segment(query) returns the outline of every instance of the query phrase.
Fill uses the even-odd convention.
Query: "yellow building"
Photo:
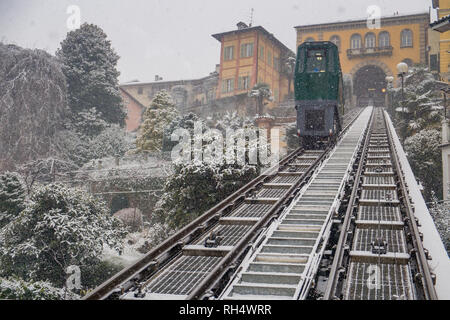
[[[433,8],[437,9],[438,20],[431,24],[431,28],[439,33],[439,64],[440,80],[447,82],[449,82],[450,76],[450,15],[450,0],[433,0]]]
[[[372,28],[371,21],[361,20],[300,26],[295,27],[297,34],[297,46],[306,41],[333,41],[340,49],[340,58],[344,79],[352,79],[353,86],[352,103],[364,105],[371,100],[376,104],[383,105],[385,100],[386,76],[392,76],[397,77],[396,65],[403,61],[411,65],[417,63],[428,64],[428,41],[429,13],[410,15],[386,17],[380,18],[380,29]]]
[[[285,100],[292,91],[287,89],[292,85],[286,67],[287,58],[295,54],[264,28],[260,26],[250,27],[244,23],[240,22],[237,30],[211,35],[221,43],[221,50],[219,79],[216,97],[219,99],[241,95],[247,95],[256,83],[265,83],[269,85],[273,94],[274,101],[268,105],[270,107],[276,105],[280,102]]]

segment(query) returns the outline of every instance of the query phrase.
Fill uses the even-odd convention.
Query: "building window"
[[[273,65],[274,69],[278,72],[280,71],[280,59],[278,57],[274,57],[273,60]]]
[[[340,50],[341,43],[340,41],[340,37],[336,35],[335,35],[330,38],[330,42],[334,43],[338,48],[339,52]]]
[[[246,43],[241,45],[241,58],[252,57],[253,55],[253,43]]]
[[[383,48],[384,47],[389,47],[390,45],[390,36],[388,32],[384,31],[379,34],[379,47]]]
[[[261,46],[259,50],[259,57],[260,59],[264,59],[264,46]]]
[[[376,37],[374,33],[367,33],[365,37],[365,48],[374,48],[376,44]]]
[[[238,78],[238,89],[241,90],[248,90],[250,86],[250,76],[243,76]]]
[[[351,41],[350,45],[351,49],[360,49],[361,47],[361,41],[362,43],[361,36],[359,34],[355,34],[351,36]]]
[[[234,89],[234,79],[227,79],[222,81],[222,92],[224,93],[228,93],[233,91]]]
[[[316,40],[312,37],[308,37],[305,41],[306,42],[313,42]]]
[[[272,66],[272,52],[270,51],[268,51],[267,56],[267,64],[270,66]]]
[[[413,47],[413,36],[412,31],[408,29],[404,29],[401,33],[401,47]]]
[[[229,47],[225,47],[224,52],[224,60],[226,61],[235,59],[234,58],[234,46],[227,46]]]
[[[138,87],[138,94],[141,95],[143,94],[143,88],[142,87]]]

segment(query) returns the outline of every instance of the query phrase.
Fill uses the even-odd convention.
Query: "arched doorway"
[[[363,107],[368,105],[379,106],[384,106],[385,102],[386,88],[386,74],[383,69],[378,66],[372,65],[365,65],[360,68],[356,72],[353,77],[353,83],[354,95],[356,95],[357,101],[357,106]]]

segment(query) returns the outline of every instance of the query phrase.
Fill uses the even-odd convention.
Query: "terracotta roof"
[[[286,52],[290,54],[294,55],[294,52],[287,47],[280,41],[271,33],[261,26],[253,26],[255,27],[250,27],[242,29],[239,29],[221,33],[213,34],[212,37],[213,37],[219,41],[221,41],[222,37],[227,36],[225,35],[240,34],[245,33],[251,31],[259,31],[261,32],[274,42]]]

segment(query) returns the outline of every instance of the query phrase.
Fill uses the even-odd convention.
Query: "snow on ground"
[[[137,233],[128,234],[124,241],[124,249],[120,255],[116,250],[112,249],[107,246],[104,247],[101,259],[115,264],[123,266],[125,268],[142,258],[144,254],[138,251],[139,248],[145,245],[146,238],[142,232],[140,233],[136,232]]]
[[[393,140],[397,151],[402,168],[406,178],[406,182],[409,188],[409,193],[415,206],[415,214],[422,226],[418,228],[423,234],[423,242],[424,248],[428,249],[432,259],[429,263],[431,270],[436,274],[437,282],[435,287],[439,300],[450,300],[450,260],[444,246],[433,220],[430,214],[420,191],[420,188],[413,173],[399,139],[396,134],[395,129],[389,116],[385,110],[385,112],[391,130],[394,134]]]

